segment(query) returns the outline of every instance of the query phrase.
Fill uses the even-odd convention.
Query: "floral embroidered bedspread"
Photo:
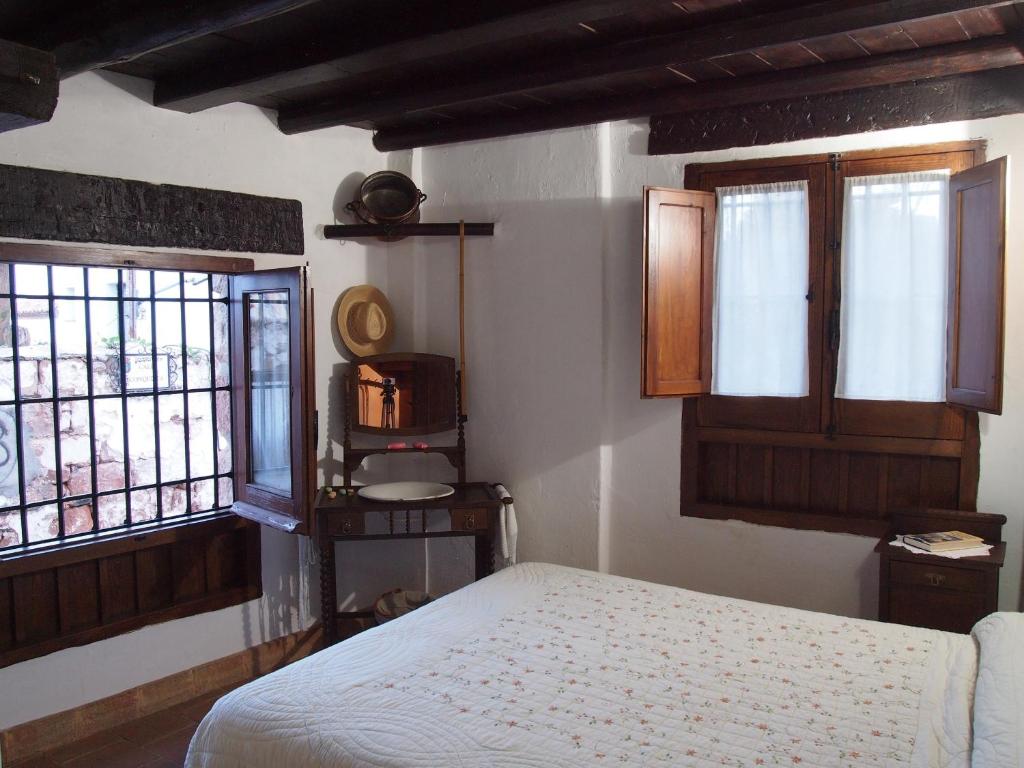
[[[552,565],[525,564],[509,568],[388,624],[369,631],[232,692],[219,701],[198,729],[185,764],[191,768],[346,766],[702,766],[970,766],[971,709],[978,654],[970,637],[753,603]]]

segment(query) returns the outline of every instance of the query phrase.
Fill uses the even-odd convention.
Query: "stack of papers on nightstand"
[[[890,545],[904,548],[916,554],[931,555],[953,559],[958,559],[966,557],[987,556],[994,545],[986,544],[981,544],[975,547],[968,548],[950,551],[928,552],[905,544],[901,537],[897,536],[894,540],[890,542]]]

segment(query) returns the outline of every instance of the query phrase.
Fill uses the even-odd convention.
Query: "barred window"
[[[231,361],[229,342],[229,281],[227,275],[214,273],[18,263],[0,265],[0,553],[26,545],[44,547],[105,532],[121,531],[230,508],[233,501]]]

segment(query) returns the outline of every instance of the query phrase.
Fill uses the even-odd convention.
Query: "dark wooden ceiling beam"
[[[376,41],[369,36],[354,34],[326,41],[288,41],[257,57],[219,63],[217,67],[165,77],[156,82],[154,102],[157,106],[190,112],[300,87],[335,81],[343,75],[380,69],[406,62],[452,55],[586,21],[611,17],[665,4],[665,0],[560,0],[515,13],[503,12],[499,4],[494,4],[497,11],[477,23],[453,26],[447,18],[426,3],[421,24],[404,24],[409,31],[405,39]],[[400,20],[396,20],[391,31],[399,29]]]
[[[0,40],[0,132],[11,130],[48,121],[52,116],[57,103],[59,85],[54,54],[6,41]]]
[[[655,115],[763,103],[768,95],[773,99],[799,98],[807,95],[831,93],[1024,64],[1023,46],[1017,38],[1002,36],[806,67],[798,69],[621,96],[594,98],[550,107],[532,108],[472,119],[389,129],[376,133],[374,144],[382,152],[497,137]]]
[[[953,121],[980,119],[1024,112],[1024,67],[1009,67],[1000,69],[843,92],[777,100],[761,104],[729,107],[652,117],[648,154],[676,154],[736,147],[754,146]]]
[[[287,134],[337,125],[377,121],[423,110],[434,110],[471,101],[506,96],[548,86],[565,84],[671,65],[683,65],[725,55],[748,52],[774,45],[802,42],[922,19],[937,18],[965,10],[1010,5],[1013,0],[896,0],[876,1],[826,0],[791,9],[654,37],[635,39],[584,52],[551,57],[521,66],[511,66],[499,73],[475,73],[468,78],[440,83],[412,82],[398,92],[346,95],[343,102],[321,101],[284,108],[279,115],[279,127]]]
[[[268,18],[309,4],[318,0],[192,0],[188,2],[162,2],[142,4],[141,9],[118,14],[115,7],[107,15],[117,21],[93,31],[96,9],[88,3],[80,16],[74,15],[65,23],[67,30],[63,35],[66,41],[56,46],[55,53],[62,77],[131,60],[145,54],[199,37]]]

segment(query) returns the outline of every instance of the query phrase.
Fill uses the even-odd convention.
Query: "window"
[[[0,550],[73,540],[83,534],[116,531],[232,507],[232,421],[227,274],[18,263],[0,265],[0,477]]]
[[[718,188],[714,305],[713,316],[712,391],[714,395],[804,397],[808,394],[807,320],[808,228],[807,181],[795,181]]]
[[[687,166],[687,189],[646,191],[643,374],[645,396],[683,396],[683,514],[850,532],[884,533],[890,512],[932,506],[972,509],[976,499],[978,438],[976,410],[999,411],[1002,354],[1003,252],[1005,160],[984,163],[981,142],[926,147]]]
[[[842,291],[839,352],[836,397],[849,399],[945,402],[948,239],[947,206],[949,175],[947,170],[846,178],[844,189],[844,218],[842,233]]]
[[[252,260],[0,242],[0,667],[161,621],[242,603],[262,595],[259,523],[294,532],[308,532],[314,486],[316,415],[313,405],[311,292],[304,267],[254,272]]]

